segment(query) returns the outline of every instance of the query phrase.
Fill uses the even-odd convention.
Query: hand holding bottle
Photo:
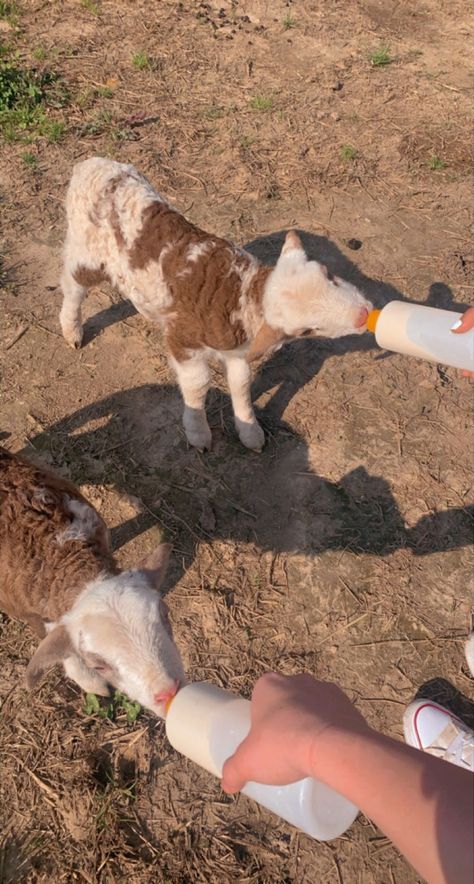
[[[373,730],[336,685],[317,681],[308,675],[287,677],[270,673],[258,679],[252,696],[250,732],[223,766],[222,788],[228,792],[238,791],[248,781],[272,784],[287,784],[303,777],[313,776],[351,801],[379,826],[408,859],[423,878],[435,884],[471,884],[474,875],[472,775],[469,771],[387,737]]]
[[[355,735],[371,731],[362,716],[354,707],[342,690],[334,684],[318,681],[306,674],[289,677],[274,673],[267,673],[257,681],[252,695],[251,730],[232,757],[227,760],[223,768],[222,787],[226,792],[240,791],[248,780],[273,785],[286,785],[310,775],[327,782],[328,770],[325,761],[325,746],[336,739],[338,732]]]

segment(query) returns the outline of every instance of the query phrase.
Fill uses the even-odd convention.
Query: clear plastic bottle
[[[461,369],[474,371],[474,329],[462,334],[455,334],[450,330],[460,317],[459,313],[406,302],[392,301],[381,310],[373,310],[369,315],[367,322],[367,329],[374,333],[377,343],[381,348],[417,357],[431,362],[440,363]]]
[[[250,702],[211,684],[195,683],[186,686],[179,691],[169,706],[166,719],[166,732],[171,745],[178,751],[220,779],[225,760],[231,756],[250,730]],[[338,837],[350,826],[357,816],[358,809],[344,797],[324,784],[310,777],[286,786],[271,786],[250,782],[242,790],[246,795],[312,837],[324,841]]]

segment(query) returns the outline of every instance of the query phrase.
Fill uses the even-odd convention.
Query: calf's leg
[[[211,432],[207,420],[205,410],[205,401],[211,378],[210,368],[204,354],[197,353],[193,357],[180,362],[171,356],[170,362],[176,373],[184,401],[183,422],[186,437],[190,445],[202,450],[211,449]]]

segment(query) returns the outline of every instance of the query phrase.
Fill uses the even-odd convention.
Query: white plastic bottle
[[[474,371],[474,329],[461,334],[455,334],[451,330],[456,321],[460,318],[460,314],[449,311],[411,303],[392,301],[381,310],[373,310],[369,315],[367,322],[367,329],[374,333],[377,343],[381,348],[417,357],[431,362],[440,363],[461,369]]]
[[[225,760],[231,756],[250,730],[250,702],[207,682],[186,685],[179,691],[170,704],[166,719],[166,732],[171,745],[178,751],[220,779]],[[324,784],[311,778],[307,778],[283,787],[271,786],[248,782],[242,792],[310,836],[319,840],[329,840],[340,836],[355,820],[359,810],[351,802]]]

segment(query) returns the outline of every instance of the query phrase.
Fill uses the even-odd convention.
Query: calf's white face
[[[290,337],[309,336],[320,336],[335,338],[349,334],[360,334],[366,331],[366,320],[373,306],[353,285],[337,277],[329,280],[326,268],[316,261],[309,261],[298,236],[293,230],[287,234],[280,257],[266,284],[263,303],[266,322],[271,326],[281,330]]]
[[[70,613],[61,622],[66,626],[73,646],[88,668],[92,669],[109,684],[125,693],[131,698],[160,715],[164,715],[166,702],[171,699],[184,680],[184,672],[179,653],[173,641],[165,604],[157,592],[150,585],[144,571],[126,571],[117,576],[97,581],[84,590]]]
[[[117,575],[101,577],[88,584],[80,594],[72,608],[44,639],[28,666],[27,681],[30,687],[36,683],[44,671],[54,663],[74,655],[103,682],[120,690],[161,717],[166,714],[166,705],[186,679],[178,650],[173,639],[166,606],[157,589],[163,580],[170,548],[162,543],[146,568],[124,571]]]

